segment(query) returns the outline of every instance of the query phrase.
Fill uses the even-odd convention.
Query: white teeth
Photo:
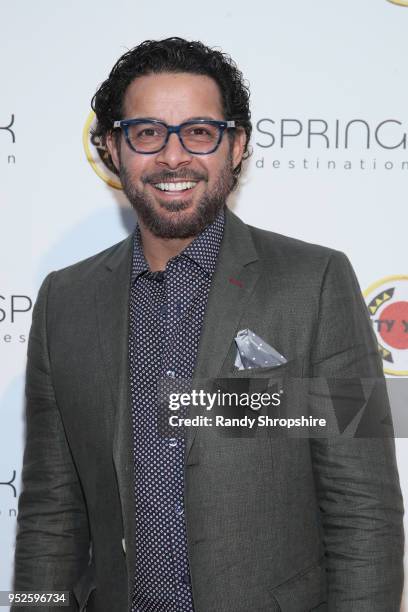
[[[181,191],[192,188],[198,183],[191,181],[188,182],[170,183],[159,183],[155,184],[155,187],[163,191]]]

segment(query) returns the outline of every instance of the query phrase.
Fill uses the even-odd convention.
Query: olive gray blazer
[[[213,428],[187,428],[185,460],[185,510],[195,612],[324,612],[398,612],[403,582],[403,509],[392,438],[304,438],[271,435],[268,428],[258,428],[255,439],[221,436]],[[132,247],[132,237],[86,260],[47,276],[36,300],[29,342],[26,390],[27,434],[18,511],[14,589],[19,590],[70,590],[70,610],[124,612],[130,608],[135,564],[132,434],[128,370],[128,308]],[[353,270],[344,254],[249,226],[227,209],[225,231],[208,301],[194,378],[265,377],[272,382],[290,377],[383,377],[375,339]],[[254,331],[288,358],[286,366],[242,372],[234,370],[235,334],[246,327]]]

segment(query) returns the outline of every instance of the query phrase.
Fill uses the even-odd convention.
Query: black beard
[[[214,222],[219,212],[225,204],[227,197],[232,190],[233,178],[232,159],[230,154],[212,191],[201,198],[193,215],[186,219],[175,214],[173,219],[162,218],[155,210],[149,198],[135,187],[127,170],[121,162],[119,174],[124,192],[138,217],[149,230],[156,236],[163,238],[187,238],[196,236],[200,233],[209,225]],[[144,183],[163,182],[170,179],[193,180],[206,180],[205,176],[184,169],[173,173],[166,171],[142,180]],[[188,203],[174,200],[160,204],[169,211],[183,211]]]

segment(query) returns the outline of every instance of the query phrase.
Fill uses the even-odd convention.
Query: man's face
[[[194,155],[183,148],[176,134],[171,134],[166,147],[156,154],[146,155],[132,151],[121,134],[117,149],[113,135],[108,136],[107,145],[120,175],[124,191],[142,223],[155,235],[165,238],[184,238],[195,236],[214,220],[231,190],[233,181],[233,170],[242,158],[245,142],[245,134],[242,128],[237,131],[232,144],[226,131],[217,150],[209,155]],[[215,81],[207,76],[184,73],[164,73],[139,77],[130,84],[124,97],[124,118],[154,118],[171,125],[177,125],[193,118],[203,118],[219,120],[230,119],[223,116],[220,92]],[[179,181],[195,181],[194,187],[180,191],[161,191],[155,184]]]

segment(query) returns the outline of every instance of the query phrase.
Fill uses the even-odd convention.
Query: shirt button
[[[179,516],[180,516],[184,513],[184,509],[182,504],[178,503],[177,503],[175,507],[175,513]]]
[[[178,442],[176,438],[170,438],[169,441],[169,446],[172,447],[176,447]]]
[[[172,370],[168,370],[166,373],[167,376],[171,378],[175,378],[175,372]]]
[[[160,307],[160,313],[163,317],[164,316],[167,314],[167,308],[166,304],[162,304]]]
[[[188,573],[184,573],[182,577],[182,580],[185,584],[190,585],[191,583],[190,575]]]

